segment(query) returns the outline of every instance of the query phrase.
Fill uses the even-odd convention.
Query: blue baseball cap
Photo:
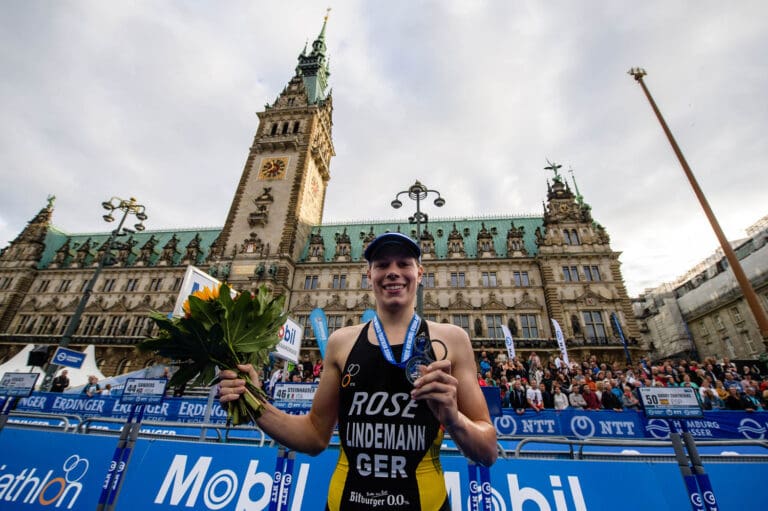
[[[370,263],[375,257],[377,252],[385,246],[397,246],[410,255],[420,261],[421,251],[416,242],[408,236],[398,232],[389,232],[377,236],[368,246],[365,250],[364,255],[365,259]]]

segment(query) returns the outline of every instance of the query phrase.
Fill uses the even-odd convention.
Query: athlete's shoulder
[[[469,342],[469,337],[465,330],[455,325],[447,323],[438,323],[430,321],[427,322],[430,334],[430,337],[453,342]]]
[[[345,361],[354,344],[359,336],[365,325],[359,324],[357,325],[343,327],[334,331],[329,337],[327,346],[326,355],[326,359],[332,359],[341,364]]]
[[[329,339],[329,343],[334,342],[343,342],[350,339],[353,341],[359,336],[362,330],[365,326],[365,323],[355,325],[343,327],[336,330],[330,335]]]

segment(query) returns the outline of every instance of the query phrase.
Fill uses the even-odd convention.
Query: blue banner
[[[142,509],[163,510],[187,510],[257,511],[269,509],[277,459],[277,449],[218,443],[138,439],[116,505],[118,511]],[[666,462],[500,459],[490,469],[490,484],[485,494],[490,497],[493,510],[534,510],[581,511],[616,508],[633,495],[651,498],[656,511],[689,509],[688,496],[675,460]],[[117,437],[14,429],[6,427],[1,433],[0,495],[3,510],[95,509]],[[324,510],[330,476],[338,458],[338,450],[331,447],[316,457],[297,454],[294,464],[281,477],[290,489],[284,510],[297,511]],[[754,482],[768,479],[768,463],[750,461],[708,463],[706,468],[721,510],[761,509],[764,504],[763,493],[754,489]],[[441,459],[452,511],[471,510],[471,481],[466,459],[461,456],[444,454]]]
[[[80,369],[85,359],[86,354],[81,352],[62,347],[58,347],[52,359],[52,363],[73,368]]]
[[[558,411],[546,409],[538,413],[529,410],[519,416],[512,409],[502,408],[502,415],[493,419],[498,434],[504,436],[565,436],[582,439],[587,438],[667,439],[671,428],[671,419],[646,418],[643,413],[635,410],[613,411],[592,411],[569,409]],[[35,412],[53,414],[75,415],[85,418],[101,417],[127,419],[131,406],[119,403],[119,397],[92,397],[55,393],[35,392],[30,397],[20,399],[15,409],[20,412]],[[768,439],[768,410],[750,413],[735,411],[705,411],[703,418],[682,420],[686,428],[696,439]],[[146,406],[144,421],[186,422],[192,424],[202,424],[207,402],[205,398],[171,398],[159,404]],[[276,404],[289,413],[300,414],[309,411],[312,402],[293,400]],[[214,400],[210,422],[225,424],[227,412]],[[21,418],[11,416],[11,420],[21,422]]]
[[[60,509],[64,510],[95,509],[104,479],[117,441],[116,437],[79,435],[59,432],[21,430],[6,426],[0,434],[0,450],[2,457],[0,470],[0,500],[3,511],[22,510],[43,510]]]
[[[321,357],[325,359],[325,351],[328,340],[328,333],[327,318],[322,308],[315,308],[310,314],[309,318],[311,323],[312,329],[316,339]]]
[[[617,315],[616,313],[612,313],[611,317],[613,321],[618,335],[622,343],[624,350],[626,359],[628,364],[632,365],[631,357],[625,337]]]

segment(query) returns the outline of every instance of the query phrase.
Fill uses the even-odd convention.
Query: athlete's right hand
[[[234,371],[230,370],[224,370],[219,373],[220,384],[219,382],[219,400],[222,404],[236,400],[245,392],[246,388],[244,379],[238,378],[238,374]],[[251,364],[237,365],[239,370],[247,374],[251,380],[255,385],[260,386],[260,380],[257,372]]]

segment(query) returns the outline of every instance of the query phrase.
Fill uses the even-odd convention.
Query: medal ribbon
[[[414,342],[421,323],[421,319],[415,312],[409,324],[406,335],[400,362],[398,363],[395,359],[389,341],[377,315],[372,319],[375,334],[377,338],[379,346],[384,357],[387,362],[401,368],[405,367],[407,362],[411,357],[413,352]]]

